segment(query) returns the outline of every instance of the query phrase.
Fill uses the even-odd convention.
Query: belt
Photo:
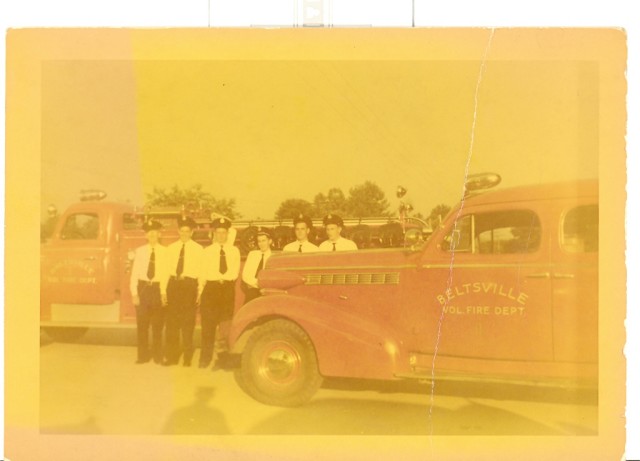
[[[182,280],[193,281],[197,281],[197,278],[190,277],[184,276],[170,276],[170,279],[173,280],[184,281]]]
[[[235,282],[236,281],[226,280],[207,280],[206,283],[209,284],[209,283],[216,284],[221,284],[219,285],[226,284],[231,284]]]
[[[155,285],[159,286],[159,283],[161,282],[155,281],[151,281],[139,279],[137,284],[141,284],[145,286],[153,286]]]

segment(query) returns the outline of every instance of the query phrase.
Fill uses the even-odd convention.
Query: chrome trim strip
[[[347,270],[351,271],[360,270],[380,270],[399,269],[416,268],[418,264],[406,264],[402,265],[380,265],[358,266],[345,265],[343,266],[307,266],[285,267],[267,267],[267,269],[293,271],[328,271]]]

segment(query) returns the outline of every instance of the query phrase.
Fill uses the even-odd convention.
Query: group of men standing
[[[182,355],[183,366],[191,366],[195,350],[193,340],[197,309],[200,308],[201,328],[201,350],[199,358],[199,367],[206,368],[213,362],[216,330],[221,325],[227,325],[233,314],[235,302],[235,282],[240,274],[241,260],[240,251],[229,238],[230,221],[222,217],[212,221],[213,233],[212,243],[204,248],[192,239],[196,223],[189,217],[178,219],[179,239],[166,247],[159,243],[161,225],[158,221],[148,220],[143,225],[148,243],[136,249],[130,282],[130,288],[136,310],[137,326],[137,364],[153,361],[167,366],[177,365]],[[294,219],[295,240],[284,247],[282,252],[308,252],[357,250],[355,242],[341,236],[343,221],[339,216],[330,214],[324,218],[323,222],[328,239],[318,246],[309,242],[309,234],[312,228],[311,218],[301,215]],[[267,229],[259,228],[256,237],[258,249],[251,251],[247,256],[242,272],[243,290],[245,294],[245,304],[261,295],[257,277],[271,256],[272,236]],[[228,355],[220,353],[213,369],[223,368],[228,365]],[[152,344],[149,348],[149,329],[152,333]]]

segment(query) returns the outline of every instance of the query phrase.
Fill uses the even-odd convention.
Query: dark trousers
[[[140,299],[140,303],[136,308],[137,336],[137,350],[138,360],[144,361],[152,358],[158,363],[162,361],[163,352],[162,337],[165,320],[166,311],[162,304],[160,292],[160,288],[158,283],[151,284],[140,281],[138,284],[138,294]],[[152,331],[152,347],[150,352],[149,345],[149,331],[150,327]]]
[[[230,281],[225,281],[221,283],[213,281],[208,281],[205,286],[202,294],[200,307],[201,319],[202,339],[200,361],[201,364],[209,364],[213,357],[216,335],[216,329],[220,323],[231,319],[233,313],[235,294],[235,283]]]
[[[168,306],[167,315],[166,338],[167,347],[166,352],[166,358],[169,363],[178,363],[181,354],[184,354],[184,361],[189,364],[193,356],[194,349],[193,344],[193,333],[195,325],[196,311],[196,302],[198,286],[197,279],[190,278],[180,279],[171,278],[168,283],[167,290]],[[180,346],[180,336],[182,336],[182,349]]]

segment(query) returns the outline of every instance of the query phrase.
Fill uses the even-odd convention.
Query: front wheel
[[[298,325],[286,320],[273,320],[259,327],[250,337],[242,354],[240,369],[237,372],[237,378],[245,392],[256,400],[265,404],[289,407],[302,405],[310,400],[322,383],[322,378],[319,373],[315,350],[309,337]]]

